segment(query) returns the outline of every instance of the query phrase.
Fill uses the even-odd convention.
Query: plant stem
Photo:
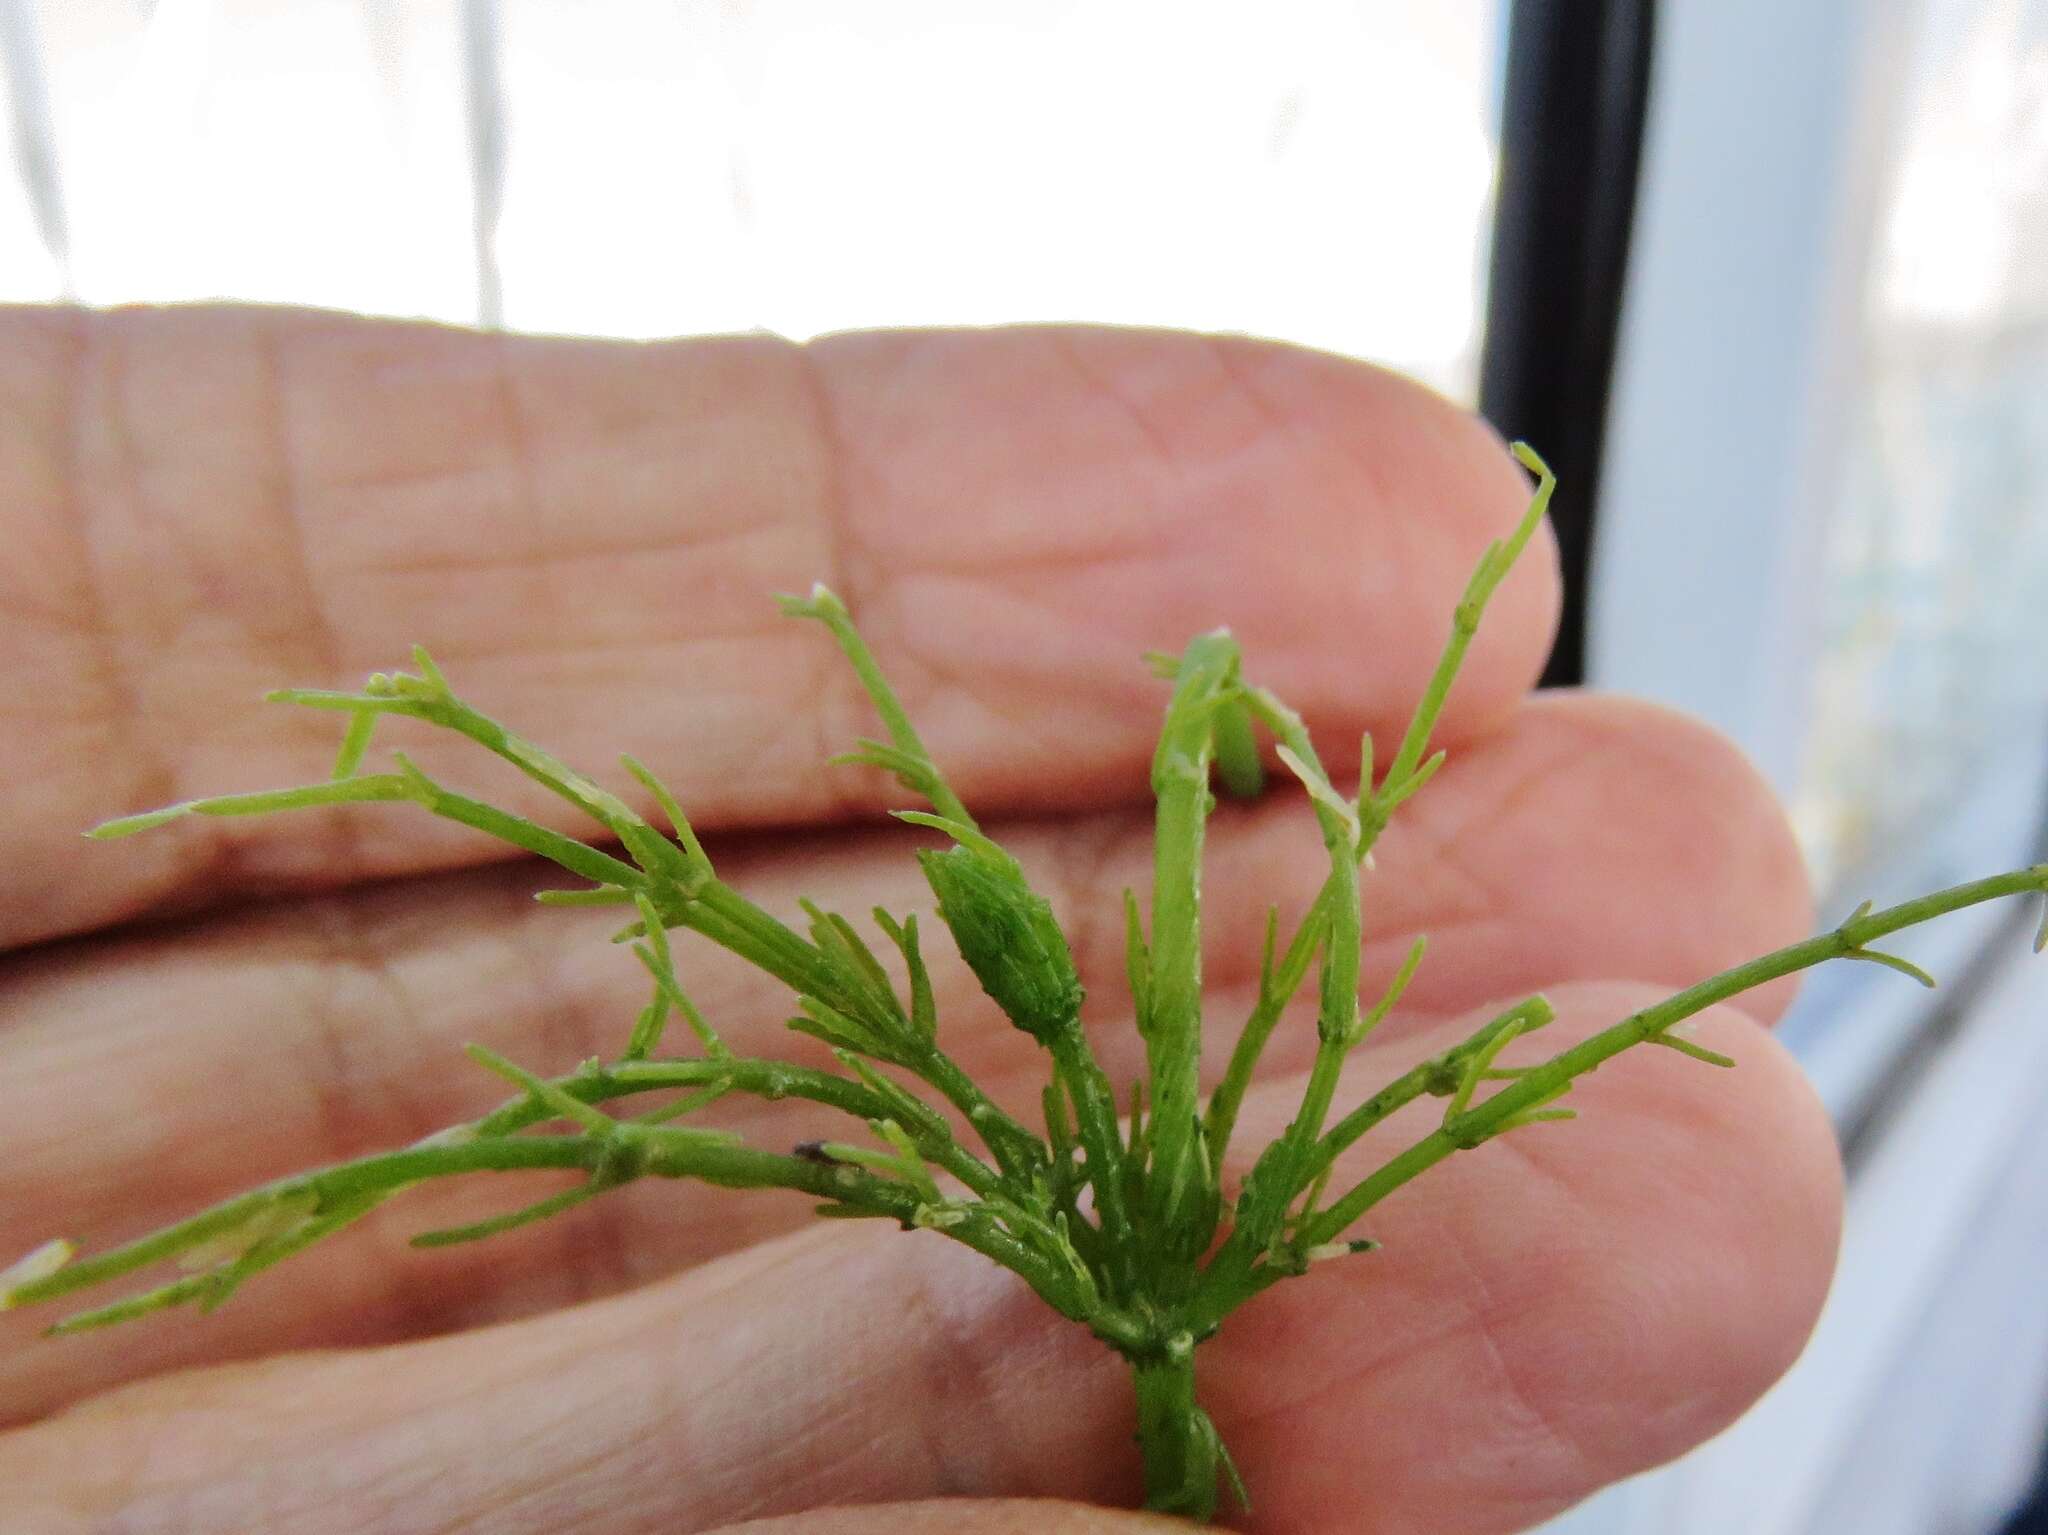
[[[632,1061],[592,1067],[552,1080],[549,1085],[587,1103],[676,1088],[724,1087],[772,1102],[792,1097],[828,1105],[861,1120],[906,1117],[864,1085],[832,1073],[772,1060],[726,1056],[716,1060],[678,1061]],[[936,1116],[901,1125],[916,1141],[920,1154],[984,1198],[998,1189],[997,1173],[961,1146]],[[521,1094],[471,1125],[478,1136],[507,1136],[547,1119],[548,1111],[529,1094]]]
[[[1409,1147],[1316,1217],[1298,1239],[1305,1247],[1331,1241],[1388,1194],[1456,1150],[1468,1148],[1501,1131],[1516,1115],[1541,1107],[1570,1083],[1626,1049],[1652,1039],[1688,1017],[1767,982],[1836,958],[1868,958],[1867,945],[1876,939],[1965,907],[2027,891],[2048,891],[2048,863],[1963,884],[1874,913],[1863,911],[1834,929],[1733,968],[1637,1012],[1524,1073],[1500,1091]]]
[[[1242,1103],[1263,1052],[1288,1003],[1293,999],[1327,927],[1324,911],[1338,892],[1339,881],[1328,878],[1276,965],[1270,956],[1274,925],[1269,922],[1267,963],[1262,967],[1260,995],[1242,1030],[1221,1082],[1212,1095],[1205,1121],[1211,1166],[1222,1168]]]
[[[1383,793],[1396,789],[1416,772],[1467,651],[1478,630],[1486,605],[1542,522],[1555,489],[1555,477],[1545,463],[1525,444],[1515,443],[1511,450],[1518,462],[1537,476],[1538,483],[1522,519],[1506,540],[1491,544],[1474,572],[1454,613],[1451,633],[1383,781]],[[1361,853],[1369,850],[1374,837],[1385,822],[1380,815],[1362,840]],[[1373,801],[1370,783],[1362,785],[1361,801]]]
[[[714,878],[674,913],[674,919],[785,982],[801,995],[814,996],[871,1027],[889,1045],[893,1061],[917,1073],[960,1111],[1006,1173],[1026,1173],[1039,1162],[1038,1137],[992,1101],[949,1055],[897,1013],[878,1019],[868,998],[849,992],[817,946],[730,886]]]
[[[1137,1438],[1143,1459],[1146,1508],[1203,1522],[1213,1518],[1217,1500],[1220,1441],[1205,1411],[1196,1404],[1193,1341],[1183,1334],[1160,1356],[1132,1361],[1137,1409]]]
[[[1206,819],[1213,804],[1209,783],[1217,711],[1234,685],[1238,656],[1236,643],[1221,631],[1194,638],[1184,652],[1152,767],[1152,785],[1156,799],[1154,882],[1151,917],[1148,1061],[1153,1130],[1149,1214],[1156,1230],[1184,1235],[1189,1225],[1182,1212],[1214,1191],[1213,1172],[1197,1145],[1201,1038],[1201,957],[1200,876]],[[1192,1245],[1197,1253],[1209,1238],[1206,1229]]]
[[[1064,1086],[1075,1110],[1075,1129],[1086,1160],[1086,1177],[1094,1195],[1101,1231],[1114,1272],[1110,1277],[1118,1299],[1126,1299],[1134,1281],[1136,1251],[1124,1185],[1123,1152],[1112,1088],[1088,1044],[1077,1017],[1069,1028],[1058,1031],[1046,1043],[1054,1062],[1056,1084]]]

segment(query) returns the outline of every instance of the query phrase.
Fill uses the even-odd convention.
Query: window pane
[[[1468,399],[1473,392],[1493,139],[1498,0],[1334,0],[1254,11],[1144,3],[773,0],[617,0],[600,7],[566,0],[38,0],[37,17],[75,293],[90,302],[235,296],[475,320],[494,264],[504,323],[520,328],[638,336],[762,327],[798,338],[850,326],[1086,320],[1241,330],[1376,358]],[[15,297],[57,296],[58,266],[23,260]],[[0,252],[26,243],[32,222],[20,200],[0,203]]]
[[[1923,8],[1903,122],[1868,282],[1862,365],[1851,423],[1843,502],[1830,526],[1823,591],[1824,642],[1797,816],[1824,879],[1875,861],[1969,793],[1973,782],[1998,756],[2034,746],[2048,727],[2048,674],[2043,668],[2042,592],[2048,591],[2048,232],[2048,0],[1935,0]],[[2038,807],[2015,807],[2022,828]]]

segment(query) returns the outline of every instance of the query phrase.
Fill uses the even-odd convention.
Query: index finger
[[[1221,623],[1237,630],[1254,671],[1330,729],[1336,761],[1361,728],[1399,730],[1478,552],[1520,514],[1528,486],[1481,424],[1418,387],[1358,363],[1252,341],[1080,328],[848,335],[803,348],[756,336],[648,345],[512,338],[292,311],[199,308],[102,314],[57,310],[0,311],[0,493],[14,555],[0,571],[0,762],[11,790],[0,810],[0,943],[15,944],[235,892],[445,866],[496,856],[479,838],[405,817],[341,811],[254,824],[192,823],[82,859],[72,838],[94,821],[186,797],[316,780],[332,761],[335,723],[254,706],[277,684],[346,685],[424,642],[474,701],[592,768],[628,750],[657,767],[704,827],[807,823],[877,806],[888,786],[821,762],[866,727],[860,701],[823,637],[778,618],[767,594],[827,579],[845,594],[962,794],[993,813],[1098,805],[1140,793],[1159,700],[1135,657]],[[1534,679],[1556,611],[1554,564],[1546,542],[1499,594],[1444,724],[1451,739],[1500,716]],[[511,783],[509,804],[559,827],[568,813]]]

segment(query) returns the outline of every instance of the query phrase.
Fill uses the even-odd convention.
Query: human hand
[[[1097,1046],[1118,1078],[1139,1063],[1122,996],[1119,890],[1145,882],[1150,828],[1145,766],[1162,695],[1135,657],[1227,621],[1254,676],[1304,709],[1336,771],[1362,728],[1397,735],[1477,552],[1521,513],[1527,486],[1482,427],[1410,386],[1352,363],[1256,344],[1088,329],[843,337],[801,351],[757,338],[651,346],[516,340],[283,312],[199,309],[100,316],[21,310],[0,317],[0,658],[11,708],[0,852],[0,1254],[63,1230],[100,1246],[272,1176],[410,1140],[496,1102],[499,1088],[458,1056],[470,1039],[547,1070],[618,1050],[645,978],[602,940],[616,914],[533,907],[539,874],[478,839],[391,810],[179,827],[105,848],[74,840],[93,821],[181,797],[323,777],[333,722],[253,705],[274,684],[347,685],[423,641],[477,703],[589,767],[629,749],[674,785],[732,881],[778,909],[809,892],[851,909],[929,903],[901,835],[872,822],[887,786],[822,762],[866,727],[832,647],[766,600],[823,576],[848,597],[953,781],[1053,895],[1090,985]],[[1135,1498],[1125,1366],[999,1271],[933,1237],[811,1223],[804,1199],[669,1184],[626,1187],[561,1220],[463,1249],[411,1252],[408,1234],[508,1208],[503,1181],[419,1190],[217,1312],[44,1344],[34,1315],[0,1317],[0,1506],[22,1531],[682,1531],[788,1514],[777,1532],[1143,1530],[1154,1521],[1078,1506]],[[1820,1304],[1841,1197],[1831,1137],[1796,1070],[1747,1015],[1719,1009],[1700,1036],[1742,1062],[1733,1078],[1633,1055],[1576,1092],[1583,1120],[1458,1157],[1374,1212],[1381,1251],[1274,1290],[1201,1353],[1203,1392],[1271,1530],[1513,1530],[1716,1431],[1786,1366]],[[1430,958],[1356,1076],[1385,1079],[1501,1001],[1543,987],[1572,1035],[1805,930],[1805,885],[1779,813],[1729,746],[1663,711],[1576,694],[1528,699],[1556,606],[1542,545],[1501,589],[1441,730],[1451,761],[1381,841],[1366,900],[1368,984],[1428,931]],[[1211,834],[1206,974],[1226,1031],[1252,988],[1264,902],[1306,905],[1328,865],[1298,805],[1279,793],[1221,814]],[[949,1047],[1010,1108],[1031,1113],[1042,1066],[957,964],[935,973]],[[788,1054],[787,1000],[751,971],[688,950],[698,1000],[739,1049]],[[1262,1146],[1296,1102],[1314,1031],[1302,1019],[1278,1035],[1237,1145]],[[813,1133],[800,1106],[747,1105],[724,1120],[769,1147]]]

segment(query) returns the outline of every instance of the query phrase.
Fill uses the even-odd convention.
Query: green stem
[[[1182,1334],[1164,1355],[1132,1361],[1137,1411],[1137,1436],[1143,1461],[1146,1509],[1204,1522],[1213,1518],[1216,1509],[1220,1463],[1220,1442],[1209,1416],[1196,1403],[1193,1341]]]
[[[897,1105],[883,1100],[865,1086],[832,1073],[771,1060],[731,1057],[699,1061],[635,1061],[589,1068],[551,1081],[550,1085],[588,1103],[677,1088],[724,1086],[772,1102],[794,1097],[834,1107],[859,1120],[902,1118]],[[953,1175],[980,1197],[988,1197],[1000,1187],[998,1174],[956,1141],[937,1116],[928,1110],[925,1116],[903,1126],[924,1158]],[[469,1126],[479,1136],[506,1136],[547,1119],[549,1110],[524,1093]]]
[[[826,625],[862,683],[899,756],[898,767],[908,786],[925,795],[939,815],[974,830],[978,824],[938,770],[842,601],[822,584],[814,586],[809,599],[785,597],[778,600],[785,614],[816,619]]]
[[[1536,474],[1539,479],[1523,517],[1506,541],[1492,543],[1476,568],[1453,615],[1452,631],[1383,782],[1386,791],[1395,790],[1416,772],[1488,602],[1543,521],[1555,487],[1555,477],[1545,463],[1525,444],[1515,443],[1510,451],[1525,468]],[[1370,784],[1360,799],[1371,800]],[[1369,836],[1361,853],[1370,849]]]
[[[1261,1158],[1240,1198],[1240,1217],[1234,1230],[1204,1270],[1192,1304],[1192,1314],[1204,1325],[1214,1325],[1271,1280],[1291,1270],[1256,1267],[1281,1231],[1285,1216],[1302,1190],[1323,1181],[1339,1155],[1374,1126],[1423,1095],[1450,1095],[1462,1080],[1467,1062],[1519,1019],[1528,1027],[1532,1017],[1547,1018],[1548,1004],[1536,997],[1502,1013],[1462,1042],[1411,1068],[1340,1120],[1307,1154],[1296,1156],[1283,1165],[1272,1147]]]
[[[1314,1219],[1299,1239],[1304,1247],[1330,1242],[1390,1193],[1457,1150],[1475,1146],[1508,1126],[1517,1115],[1543,1107],[1573,1081],[1630,1047],[1654,1038],[1684,1019],[1760,985],[1832,959],[1854,957],[1878,938],[1966,907],[2021,892],[2048,891],[2048,863],[1963,884],[1880,911],[1855,916],[1837,928],[1733,968],[1633,1014],[1520,1076],[1500,1091],[1407,1148]]]
[[[947,1053],[928,1043],[904,1064],[944,1096],[966,1119],[1007,1177],[1028,1179],[1033,1170],[1044,1167],[1047,1158],[1042,1140],[997,1104],[982,1090]]]
[[[1256,1072],[1257,1065],[1284,1010],[1294,996],[1324,936],[1327,906],[1337,890],[1335,880],[1328,878],[1276,966],[1271,959],[1273,932],[1269,921],[1266,961],[1262,968],[1259,998],[1241,1031],[1222,1080],[1211,1098],[1205,1121],[1211,1167],[1222,1168],[1244,1097]]]
[[[646,1174],[737,1188],[787,1188],[829,1201],[837,1213],[887,1218],[912,1226],[926,1198],[914,1188],[840,1164],[759,1151],[705,1133],[620,1122],[602,1135],[445,1137],[272,1183],[122,1247],[69,1264],[44,1277],[17,1285],[0,1297],[0,1310],[40,1303],[108,1281],[253,1230],[275,1212],[300,1223],[298,1230],[324,1234],[334,1213],[352,1219],[394,1192],[431,1179],[490,1171],[573,1169],[621,1182]],[[1150,1335],[1137,1319],[1100,1301],[1089,1284],[1052,1254],[1012,1233],[987,1210],[974,1209],[944,1233],[1016,1272],[1049,1304],[1122,1350],[1140,1349]],[[215,1301],[225,1296],[222,1274],[233,1274],[232,1258],[226,1269],[188,1277],[152,1293],[58,1325],[68,1328],[117,1320],[188,1300]],[[277,1249],[263,1264],[297,1246],[290,1224],[253,1240]]]
[[[849,990],[817,947],[726,883],[714,879],[672,913],[674,919],[781,980],[801,995],[814,996],[869,1028],[889,1049],[889,1059],[922,1077],[963,1115],[1006,1173],[1024,1174],[1043,1161],[1040,1139],[992,1100],[934,1040],[925,1037],[893,1003],[887,1016],[878,1016],[872,995]]]
[[[1358,821],[1330,784],[1299,715],[1271,695],[1255,688],[1245,695],[1250,709],[1280,742],[1284,757],[1308,790],[1332,865],[1318,904],[1324,929],[1321,957],[1318,1047],[1300,1107],[1285,1133],[1261,1154],[1238,1199],[1235,1228],[1225,1248],[1227,1254],[1262,1252],[1279,1233],[1292,1200],[1305,1181],[1299,1172],[1326,1120],[1346,1057],[1358,1039],[1358,992],[1362,927],[1359,888]]]
[[[1151,920],[1147,1053],[1153,1125],[1149,1210],[1158,1230],[1184,1230],[1188,1200],[1204,1197],[1214,1189],[1213,1172],[1197,1148],[1201,1038],[1201,961],[1200,876],[1206,821],[1214,802],[1209,787],[1216,712],[1234,688],[1238,658],[1236,643],[1222,631],[1196,637],[1184,652],[1152,767],[1152,786],[1156,797],[1155,862]]]
[[[49,1276],[14,1288],[6,1297],[8,1307],[38,1303],[120,1277],[237,1232],[284,1201],[311,1196],[308,1213],[430,1178],[474,1172],[592,1167],[603,1151],[602,1144],[582,1135],[474,1141],[413,1147],[273,1182],[123,1246],[70,1263]]]
[[[1118,1299],[1126,1298],[1134,1278],[1136,1251],[1124,1184],[1124,1157],[1113,1090],[1095,1058],[1077,1018],[1070,1028],[1055,1032],[1047,1042],[1059,1083],[1064,1083],[1075,1110],[1075,1130],[1086,1159],[1086,1179],[1094,1194],[1097,1214],[1108,1255],[1116,1270]]]
[[[1358,871],[1397,807],[1431,776],[1442,755],[1425,763],[1424,753],[1488,602],[1543,520],[1555,482],[1549,470],[1526,445],[1516,444],[1515,457],[1540,478],[1525,513],[1508,539],[1489,546],[1454,612],[1451,633],[1377,793],[1372,782],[1371,743],[1367,737],[1357,800],[1346,805],[1331,786],[1299,716],[1271,694],[1253,688],[1243,694],[1246,707],[1278,738],[1307,787],[1333,864],[1316,906],[1288,949],[1290,962],[1303,954],[1318,918],[1326,925],[1316,1055],[1300,1109],[1285,1135],[1262,1156],[1239,1203],[1239,1229],[1233,1237],[1258,1252],[1276,1235],[1292,1200],[1317,1174],[1311,1151],[1334,1100],[1344,1061],[1366,1032],[1358,1024],[1358,988],[1362,925]],[[1220,1166],[1241,1100],[1283,1003],[1270,1004],[1262,989],[1261,1003],[1249,1020],[1210,1111],[1209,1141]]]

